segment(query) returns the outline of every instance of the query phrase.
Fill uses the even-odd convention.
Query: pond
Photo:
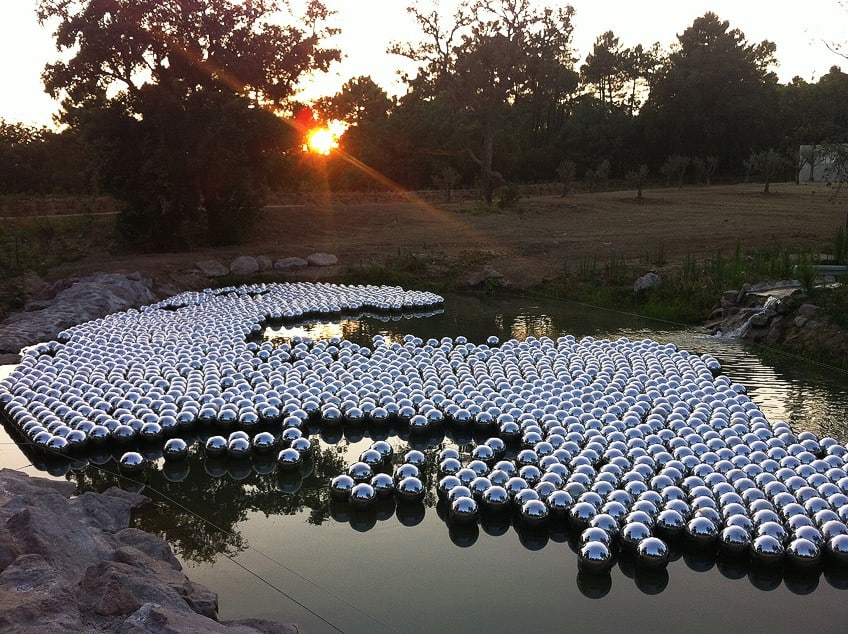
[[[156,449],[146,452],[153,463],[142,482],[122,480],[116,473],[114,456],[107,454],[73,463],[44,460],[38,453],[3,441],[0,463],[36,475],[73,479],[81,490],[101,490],[115,483],[140,489],[157,503],[137,513],[136,525],[168,539],[191,578],[219,592],[222,619],[259,617],[298,623],[304,632],[563,631],[718,630],[773,631],[835,629],[847,616],[848,569],[824,565],[805,570],[789,567],[765,568],[671,540],[668,568],[649,571],[623,555],[607,574],[588,574],[578,569],[578,531],[559,521],[528,528],[516,514],[482,515],[479,521],[464,526],[452,521],[435,491],[437,454],[445,448],[457,448],[465,460],[483,437],[447,425],[436,434],[410,434],[408,428],[356,424],[330,427],[314,423],[306,430],[316,449],[308,467],[294,474],[279,473],[274,455],[243,460],[215,460],[204,457],[201,445],[209,434],[187,437],[192,446],[187,462],[165,463]],[[794,430],[848,441],[848,390],[844,374],[794,357],[707,336],[691,329],[643,320],[629,314],[556,301],[447,297],[443,310],[420,316],[373,317],[305,322],[296,328],[270,327],[260,335],[264,340],[290,342],[292,337],[347,340],[369,348],[377,334],[389,343],[410,335],[423,339],[464,336],[478,345],[494,335],[500,341],[567,336],[637,341],[647,338],[718,359],[727,378],[747,388],[747,394],[770,421],[786,420]],[[425,503],[409,505],[388,498],[363,511],[330,500],[328,483],[378,440],[386,440],[394,450],[394,467],[411,448],[428,456]]]

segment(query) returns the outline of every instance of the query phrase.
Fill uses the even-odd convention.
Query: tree
[[[712,177],[717,168],[718,162],[718,158],[714,156],[709,156],[705,158],[699,157],[692,158],[691,162],[697,178],[702,181],[705,185],[710,186]]]
[[[764,183],[764,193],[769,193],[769,188],[770,184],[787,166],[787,161],[785,157],[773,149],[751,153],[744,166],[747,172],[752,176],[758,176]]]
[[[557,168],[557,175],[562,185],[561,197],[565,197],[570,194],[576,175],[576,164],[572,161],[566,160],[561,162]]]
[[[620,98],[628,79],[626,72],[627,54],[620,44],[619,38],[611,31],[606,31],[595,40],[592,53],[588,54],[585,63],[580,69],[580,73],[583,80],[594,87],[596,95],[600,101],[611,104],[618,98]]]
[[[668,187],[672,178],[677,178],[678,189],[682,187],[686,171],[692,161],[690,157],[677,154],[673,154],[667,158],[660,169],[660,173],[666,176],[666,187]]]
[[[770,123],[776,101],[776,76],[769,70],[774,62],[775,45],[771,42],[749,43],[743,33],[710,12],[695,20],[678,38],[678,42],[659,71],[649,97],[641,113],[644,117],[647,139],[659,156],[675,151],[693,156],[717,156],[721,165],[738,165],[755,145],[771,145],[771,137],[779,135]]]
[[[625,175],[625,180],[637,189],[637,202],[641,203],[643,199],[643,188],[649,173],[648,165],[642,164],[636,169],[628,171]]]
[[[423,40],[417,44],[395,44],[390,51],[406,56],[419,64],[417,77],[409,80],[411,91],[421,91],[431,98],[443,93],[459,110],[467,113],[475,122],[480,139],[478,151],[469,150],[468,154],[479,168],[482,198],[491,206],[497,175],[493,169],[494,141],[513,111],[509,106],[530,95],[552,77],[558,76],[563,67],[569,68],[573,63],[570,47],[573,7],[533,9],[529,0],[463,0],[447,26],[438,10],[424,11],[420,2],[409,8],[422,33]]]
[[[208,237],[215,242],[233,241],[258,206],[266,169],[290,139],[283,124],[271,111],[285,107],[299,77],[309,70],[324,70],[340,56],[338,50],[322,48],[321,39],[332,32],[322,26],[329,13],[319,0],[309,0],[300,26],[282,26],[280,20],[285,5],[275,0],[40,0],[37,13],[42,22],[59,20],[54,36],[62,60],[47,66],[43,77],[48,92],[62,99],[65,123],[84,131],[107,161],[101,161],[101,179],[124,205],[123,224],[131,237],[147,241],[163,236],[181,236],[186,219],[199,212],[206,215]]]

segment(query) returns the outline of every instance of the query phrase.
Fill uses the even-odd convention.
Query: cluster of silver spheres
[[[294,428],[289,434],[297,432],[309,415],[300,407],[306,388],[294,366],[309,354],[308,342],[276,347],[254,341],[267,323],[283,320],[292,321],[366,311],[421,312],[444,303],[439,295],[390,287],[303,283],[295,284],[261,284],[185,293],[140,309],[113,314],[60,332],[56,340],[25,348],[20,364],[0,385],[0,403],[10,421],[31,444],[53,456],[106,448],[128,448],[137,443],[162,445],[165,460],[184,460],[189,448],[178,436],[196,427],[223,428],[238,426],[248,439],[227,438],[225,455],[237,458],[270,450],[265,435],[254,436],[263,424]],[[308,437],[296,441],[284,435],[270,446],[282,445],[278,461],[281,470],[289,470],[296,451],[303,458],[310,450]],[[144,470],[145,460],[138,451],[126,451],[118,465],[125,474],[136,474]],[[368,353],[347,342],[339,342],[338,359]],[[207,455],[218,456],[218,436],[206,443]]]
[[[13,423],[33,444],[58,453],[109,443],[120,448],[136,441],[165,442],[165,460],[183,458],[187,449],[178,442],[181,429],[238,427],[239,432],[210,436],[204,447],[210,457],[276,452],[279,470],[296,471],[309,454],[312,442],[302,434],[307,419],[326,425],[404,425],[411,434],[426,434],[445,424],[486,437],[466,459],[450,449],[439,455],[437,491],[456,524],[473,524],[483,512],[516,511],[529,527],[561,519],[580,531],[578,561],[583,571],[602,572],[611,566],[616,548],[632,552],[645,567],[662,568],[668,563],[668,540],[684,539],[695,545],[753,559],[762,565],[818,566],[825,556],[848,567],[848,449],[834,439],[794,432],[785,421],[769,421],[738,384],[721,375],[718,360],[652,341],[577,339],[571,336],[473,343],[462,337],[423,340],[409,334],[399,341],[377,335],[369,348],[344,340],[295,339],[280,345],[255,340],[266,322],[361,310],[421,310],[441,303],[440,296],[387,287],[287,284],[250,286],[184,294],[140,310],[113,315],[63,332],[57,340],[27,349],[19,367],[0,386],[0,400]],[[423,454],[412,450],[390,475],[391,447],[379,440],[329,486],[332,498],[364,509],[386,496],[417,504],[425,495]],[[120,462],[128,474],[138,468],[140,455],[129,451]],[[261,431],[268,424],[276,427],[278,435]]]

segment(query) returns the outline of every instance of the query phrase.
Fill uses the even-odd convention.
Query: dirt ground
[[[323,269],[308,268],[297,279],[333,279],[352,266],[375,264],[410,254],[454,276],[458,282],[489,263],[517,287],[526,287],[557,276],[594,259],[604,263],[614,257],[648,269],[657,267],[651,262],[664,261],[673,266],[688,256],[705,257],[719,250],[731,255],[739,241],[744,251],[773,245],[827,252],[841,223],[846,221],[847,200],[832,201],[831,190],[822,184],[772,184],[771,193],[764,195],[760,184],[723,185],[645,190],[644,200],[638,204],[633,191],[525,196],[515,208],[486,210],[472,201],[436,204],[414,196],[386,202],[355,202],[329,199],[316,202],[270,205],[264,208],[246,243],[228,248],[198,248],[180,253],[113,255],[105,247],[94,247],[86,258],[57,267],[48,274],[52,279],[101,271],[116,272],[140,271],[163,287],[185,288],[211,285],[192,270],[195,262],[215,258],[225,261],[239,255],[266,255],[274,259],[323,251],[338,255],[340,266]]]

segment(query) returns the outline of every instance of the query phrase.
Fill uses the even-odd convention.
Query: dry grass
[[[575,271],[587,261],[619,259],[630,265],[651,268],[677,265],[689,257],[706,257],[722,251],[731,255],[739,244],[746,251],[779,245],[795,250],[827,251],[838,226],[845,221],[845,205],[832,203],[829,189],[820,184],[772,184],[772,193],[765,195],[757,184],[646,190],[641,205],[632,191],[578,193],[564,198],[554,193],[524,196],[513,209],[486,209],[465,195],[450,204],[439,203],[439,192],[426,192],[421,195],[367,194],[294,199],[280,197],[263,210],[246,243],[235,247],[213,249],[197,245],[188,253],[145,254],[111,253],[103,236],[90,235],[90,244],[74,244],[86,256],[51,269],[51,278],[102,270],[126,271],[141,270],[151,277],[166,275],[176,278],[199,260],[245,254],[279,257],[304,256],[317,251],[334,252],[345,267],[382,265],[402,254],[411,254],[429,263],[426,268],[461,279],[488,262],[518,286],[529,286],[560,275],[565,270]],[[321,272],[327,276],[338,276],[343,272],[336,268]],[[426,269],[418,277],[426,284]]]

